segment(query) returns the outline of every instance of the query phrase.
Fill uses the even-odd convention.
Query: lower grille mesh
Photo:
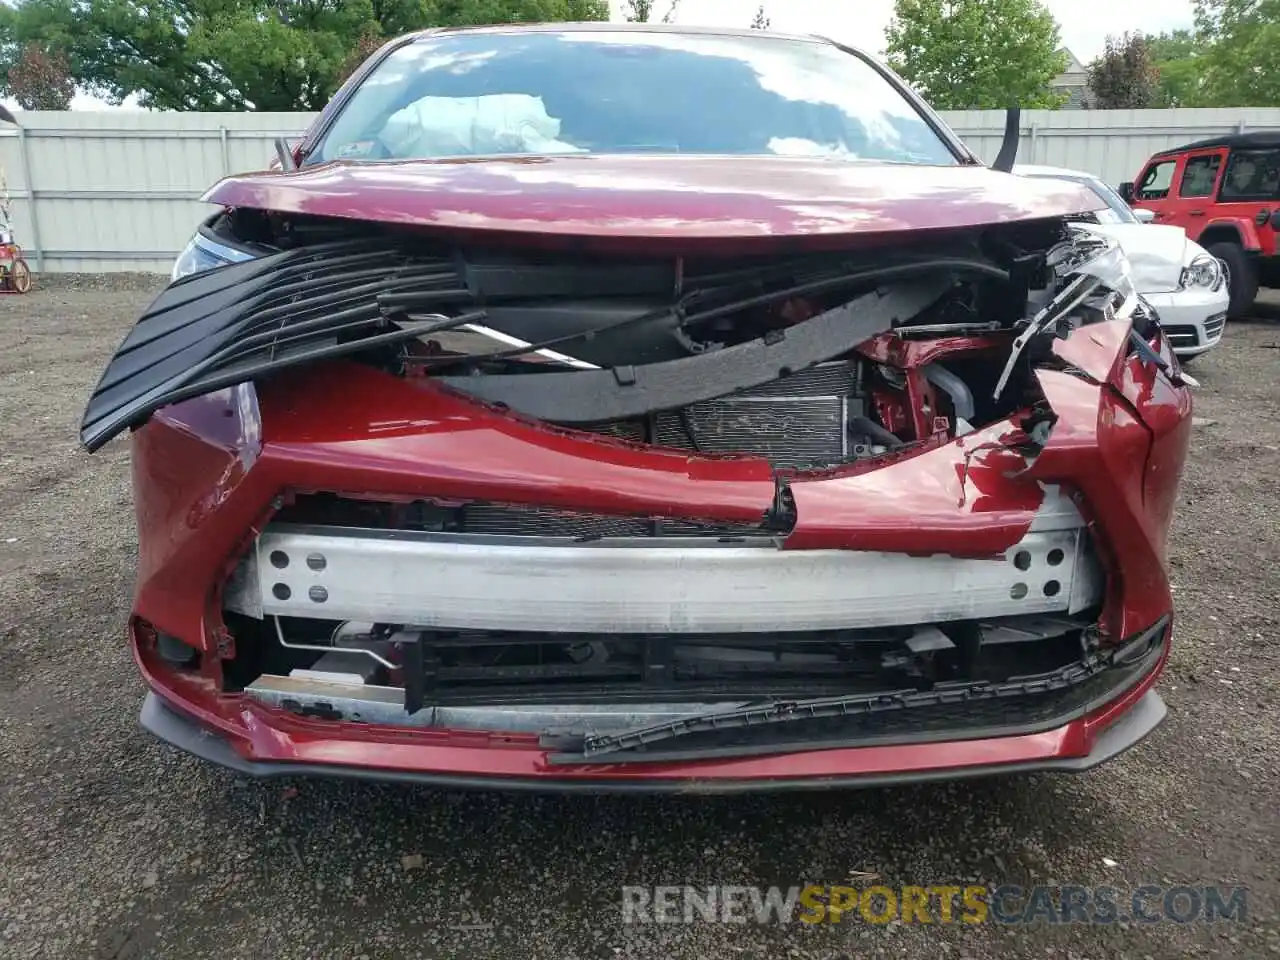
[[[462,508],[460,527],[464,532],[516,536],[553,536],[578,538],[617,537],[639,537],[649,535],[652,526],[649,520],[568,513],[547,509],[481,504],[469,504]]]
[[[1163,331],[1173,347],[1178,348],[1198,346],[1199,341],[1197,329],[1190,325],[1172,325],[1163,327]]]

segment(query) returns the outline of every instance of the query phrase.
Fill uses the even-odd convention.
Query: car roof
[[[829,38],[814,34],[791,34],[757,29],[637,22],[586,21],[571,22],[520,23],[455,26],[430,28],[408,34],[413,39],[460,33],[499,34],[586,32],[623,32],[751,38],[766,38],[803,41],[853,49],[845,44],[839,44]]]
[[[1225,147],[1229,148],[1280,147],[1280,131],[1275,129],[1225,135],[1206,139],[1155,153],[1153,157],[1169,156],[1192,150]]]

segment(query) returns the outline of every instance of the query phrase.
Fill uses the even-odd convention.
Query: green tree
[[[1061,106],[1067,97],[1051,89],[1051,81],[1066,68],[1066,54],[1059,50],[1059,28],[1053,17],[1038,0],[896,0],[893,17],[886,31],[886,48],[890,65],[911,84],[937,109],[1002,109],[1015,105],[1026,108]]]
[[[177,110],[319,110],[352,68],[352,59],[381,40],[418,28],[485,23],[608,19],[608,0],[274,0],[86,0],[25,0],[15,9],[0,6],[0,68],[12,64],[21,45],[32,41],[66,52],[75,84],[115,104],[136,93],[143,106]]]
[[[1139,109],[1154,105],[1158,92],[1158,73],[1152,61],[1147,43],[1142,34],[1125,33],[1122,37],[1107,36],[1104,53],[1088,66],[1088,83],[1098,109]]]
[[[1253,106],[1260,107],[1280,105],[1280,0],[1196,0],[1196,23],[1198,36],[1204,44],[1203,53],[1198,59],[1202,77],[1203,105],[1230,107]]]
[[[1153,66],[1157,74],[1157,88],[1152,107],[1193,107],[1202,105],[1202,64],[1198,61],[1205,45],[1191,30],[1177,30],[1147,39],[1147,46]]]
[[[626,21],[646,23],[651,21],[656,9],[654,0],[626,0],[623,11],[623,16]],[[661,20],[662,23],[672,23],[679,4],[679,0],[671,0]],[[607,19],[607,17],[597,19]]]

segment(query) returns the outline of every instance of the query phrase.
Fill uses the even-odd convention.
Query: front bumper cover
[[[1219,343],[1223,335],[1229,298],[1225,284],[1220,290],[1210,290],[1199,288],[1143,295],[1147,304],[1154,310],[1175,354],[1182,358],[1197,356],[1211,349]]]
[[[762,750],[695,747],[682,755],[678,739],[665,751],[651,756],[619,754],[566,764],[554,747],[535,736],[446,729],[420,730],[409,736],[394,728],[304,719],[240,699],[189,697],[170,686],[140,658],[144,674],[153,688],[144,702],[140,723],[158,738],[200,758],[254,777],[319,776],[452,787],[515,788],[552,791],[728,793],[888,785],[1029,772],[1082,772],[1110,760],[1149,735],[1164,718],[1166,709],[1154,686],[1167,659],[1171,634],[1167,617],[1126,646],[1144,648],[1108,691],[1060,716],[1022,725],[855,740],[801,741]]]
[[[721,523],[758,523],[777,496],[776,478],[768,463],[754,458],[713,458],[619,444],[530,424],[434,388],[349,364],[337,364],[168,407],[132,436],[141,546],[135,618],[196,647],[213,662],[234,657],[234,639],[218,628],[219,587],[290,491],[333,491],[396,499],[483,500],[630,516],[660,516]],[[948,562],[1001,557],[1032,532],[1049,485],[1071,488],[1109,571],[1100,631],[1111,639],[1134,635],[1168,614],[1171,604],[1161,556],[1190,429],[1190,396],[1149,363],[1123,354],[1130,325],[1114,320],[1077,329],[1054,349],[1071,368],[1037,370],[1044,397],[1059,419],[1033,463],[1012,447],[1016,424],[1006,421],[889,462],[793,478],[795,526],[778,547],[782,554],[840,550],[948,557]],[[942,731],[933,741],[816,748],[808,743],[761,755],[554,766],[535,737],[475,730],[379,731],[365,724],[296,718],[215,693],[205,679],[202,696],[148,669],[139,659],[152,687],[186,719],[176,725],[153,703],[145,720],[151,729],[209,758],[260,775],[312,773],[491,787],[533,782],[549,789],[646,789],[695,792],[901,782],[1030,770],[1086,769],[1142,738],[1164,713],[1157,697],[1145,699],[1159,669],[1089,714],[1051,719],[1033,732],[1002,726],[985,736]],[[190,738],[181,729],[215,731]],[[345,390],[320,389],[341,380]],[[1131,710],[1139,719],[1118,725]]]
[[[236,751],[229,739],[208,729],[172,707],[153,691],[146,696],[140,718],[142,726],[161,740],[204,760],[254,778],[289,776],[334,778],[440,787],[602,793],[629,792],[719,794],[887,786],[1036,772],[1084,772],[1112,759],[1147,737],[1165,719],[1167,708],[1156,690],[1146,689],[1120,717],[1099,733],[1083,755],[1069,755],[1070,746],[1082,737],[1088,721],[1079,720],[1039,734],[930,744],[817,751],[760,758],[734,759],[712,765],[665,765],[662,769],[608,766],[594,776],[544,775],[528,763],[494,765],[509,768],[484,774],[459,763],[455,770],[417,770],[367,766],[321,760],[287,761],[249,760]]]

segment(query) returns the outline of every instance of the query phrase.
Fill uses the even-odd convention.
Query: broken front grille
[[[288,624],[293,640],[274,651],[276,672],[258,675],[242,689],[253,700],[308,717],[408,727],[539,734],[555,762],[657,760],[672,752],[796,749],[1026,732],[1053,727],[1111,700],[1155,667],[1167,641],[1166,620],[1118,647],[1099,648],[1084,620],[1032,617],[968,624],[939,643],[911,644],[912,637],[856,632],[797,635],[744,647],[740,638],[630,637],[624,647],[610,647],[613,637],[554,638],[514,634],[397,632],[362,641],[391,659],[387,670],[344,667],[339,661],[359,656],[349,648],[332,648],[305,668],[287,666],[317,655],[301,642],[307,625]],[[329,625],[311,624],[322,635]]]
[[[265,623],[234,617],[235,634],[266,658],[263,669],[340,680],[346,676],[372,686],[401,686],[418,704],[475,702],[645,699],[659,694],[679,699],[717,695],[776,693],[807,696],[956,680],[999,680],[1058,669],[1080,658],[1088,621],[1067,617],[1033,616],[954,624],[944,631],[932,626],[869,630],[792,631],[756,636],[737,634],[551,634],[528,631],[447,630],[276,617]]]
[[[446,303],[467,303],[469,296],[450,258],[412,256],[368,241],[351,240],[284,252],[186,277],[167,287],[148,308],[116,352],[90,398],[81,425],[81,439],[92,452],[127,427],[139,424],[161,406],[255,378],[263,373],[340,354],[403,341],[438,328],[455,327],[484,316],[477,310],[444,320],[391,324],[389,311],[403,302],[425,311]]]

